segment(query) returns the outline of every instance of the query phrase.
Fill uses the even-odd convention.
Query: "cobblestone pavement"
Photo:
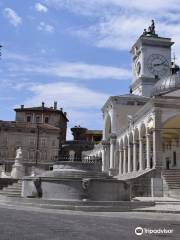
[[[180,239],[180,216],[176,214],[140,213],[124,213],[126,212],[118,213],[94,213],[78,212],[54,210],[34,208],[7,206],[0,206],[0,240],[107,240],[116,240],[153,239],[157,240],[160,239]],[[135,228],[139,226],[142,227],[145,232],[145,228],[152,230],[161,228],[162,229],[172,229],[174,233],[158,234],[160,233],[143,234],[140,236],[135,236]]]

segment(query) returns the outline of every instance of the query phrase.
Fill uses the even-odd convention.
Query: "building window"
[[[36,119],[36,123],[40,123],[40,116],[37,116]]]
[[[41,146],[44,147],[45,147],[47,142],[47,138],[41,138]]]
[[[35,144],[35,138],[34,137],[30,137],[29,140],[29,142],[30,146],[34,146]]]
[[[173,152],[173,166],[176,166],[177,163],[176,158],[177,160],[176,156],[176,152]]]
[[[32,150],[30,150],[28,155],[29,161],[34,161],[35,157],[35,152]]]
[[[6,160],[7,158],[7,151],[2,151],[0,154],[1,159]]]
[[[49,118],[47,117],[45,117],[45,123],[48,124],[49,122]]]
[[[27,116],[27,122],[31,122],[31,116]]]
[[[56,140],[52,140],[52,146],[55,147],[56,145]]]
[[[7,135],[6,134],[2,134],[1,137],[1,141],[2,145],[7,145],[8,141]]]
[[[42,152],[41,153],[41,161],[46,161],[47,159],[47,153],[48,152],[44,151]]]

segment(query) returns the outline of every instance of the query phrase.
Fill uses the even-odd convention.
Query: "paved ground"
[[[176,214],[144,213],[95,213],[77,212],[45,209],[16,206],[18,207],[10,206],[0,205],[0,240],[107,240],[116,240],[153,239],[157,240],[160,239],[167,239],[180,240],[180,215]],[[144,228],[155,229],[173,229],[174,232],[170,234],[144,234],[141,236],[136,236],[134,231],[137,226]]]

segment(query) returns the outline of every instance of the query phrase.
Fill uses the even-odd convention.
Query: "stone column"
[[[150,169],[150,134],[146,134],[146,155],[147,165],[147,169]]]
[[[128,172],[132,171],[131,170],[131,147],[129,143],[128,145]]]
[[[139,138],[139,170],[143,170],[143,142],[142,138]]]
[[[161,129],[162,125],[161,120],[161,110],[158,108],[154,110],[154,121],[153,140],[153,168],[156,168],[154,176],[151,179],[151,196],[156,197],[162,197],[163,195],[163,180],[161,176],[162,166],[162,144]]]
[[[114,175],[115,171],[115,156],[114,152],[115,154],[116,140],[116,135],[111,135],[110,144],[110,167],[109,172],[110,170],[110,175]]]
[[[120,149],[119,154],[119,175],[123,174],[122,173],[122,153],[123,153],[122,149]]]
[[[126,147],[124,147],[123,150],[123,156],[124,154],[123,159],[123,174],[127,173],[126,172]]]
[[[137,171],[137,143],[135,140],[133,143],[133,171]]]
[[[153,133],[153,167],[160,168],[162,167],[162,141],[161,137],[160,132],[159,130],[154,130]]]
[[[109,170],[109,159],[110,155],[109,150],[109,142],[104,140],[105,141],[102,141],[103,150],[102,153],[102,171],[108,172]]]

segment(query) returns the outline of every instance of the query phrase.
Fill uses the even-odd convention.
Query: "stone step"
[[[18,197],[22,196],[21,195],[22,181],[18,181],[18,182],[12,184],[6,187],[5,187],[1,190],[0,191],[0,195],[7,196]]]
[[[7,199],[1,200],[8,204],[20,205],[23,206],[30,207],[34,206],[43,208],[52,209],[70,210],[85,211],[130,211],[133,209],[141,207],[148,207],[153,206],[156,204],[153,202],[140,202],[120,201],[115,202],[107,201],[78,201],[67,201],[53,200],[33,199],[26,199],[18,197],[13,196],[13,200],[11,197],[7,197]]]
[[[13,186],[9,186],[5,188],[2,189],[14,189],[21,190],[22,186],[17,186],[19,187]]]
[[[174,170],[176,169],[172,170],[168,170],[163,172],[163,177],[169,189],[169,190],[174,189],[178,191],[180,191],[180,170],[178,169]]]
[[[10,189],[6,188],[0,191],[4,192],[21,192],[21,189]]]
[[[0,195],[9,197],[13,196],[11,197],[20,197],[21,195],[21,191],[20,193],[14,192],[15,193],[11,192],[0,192]]]

